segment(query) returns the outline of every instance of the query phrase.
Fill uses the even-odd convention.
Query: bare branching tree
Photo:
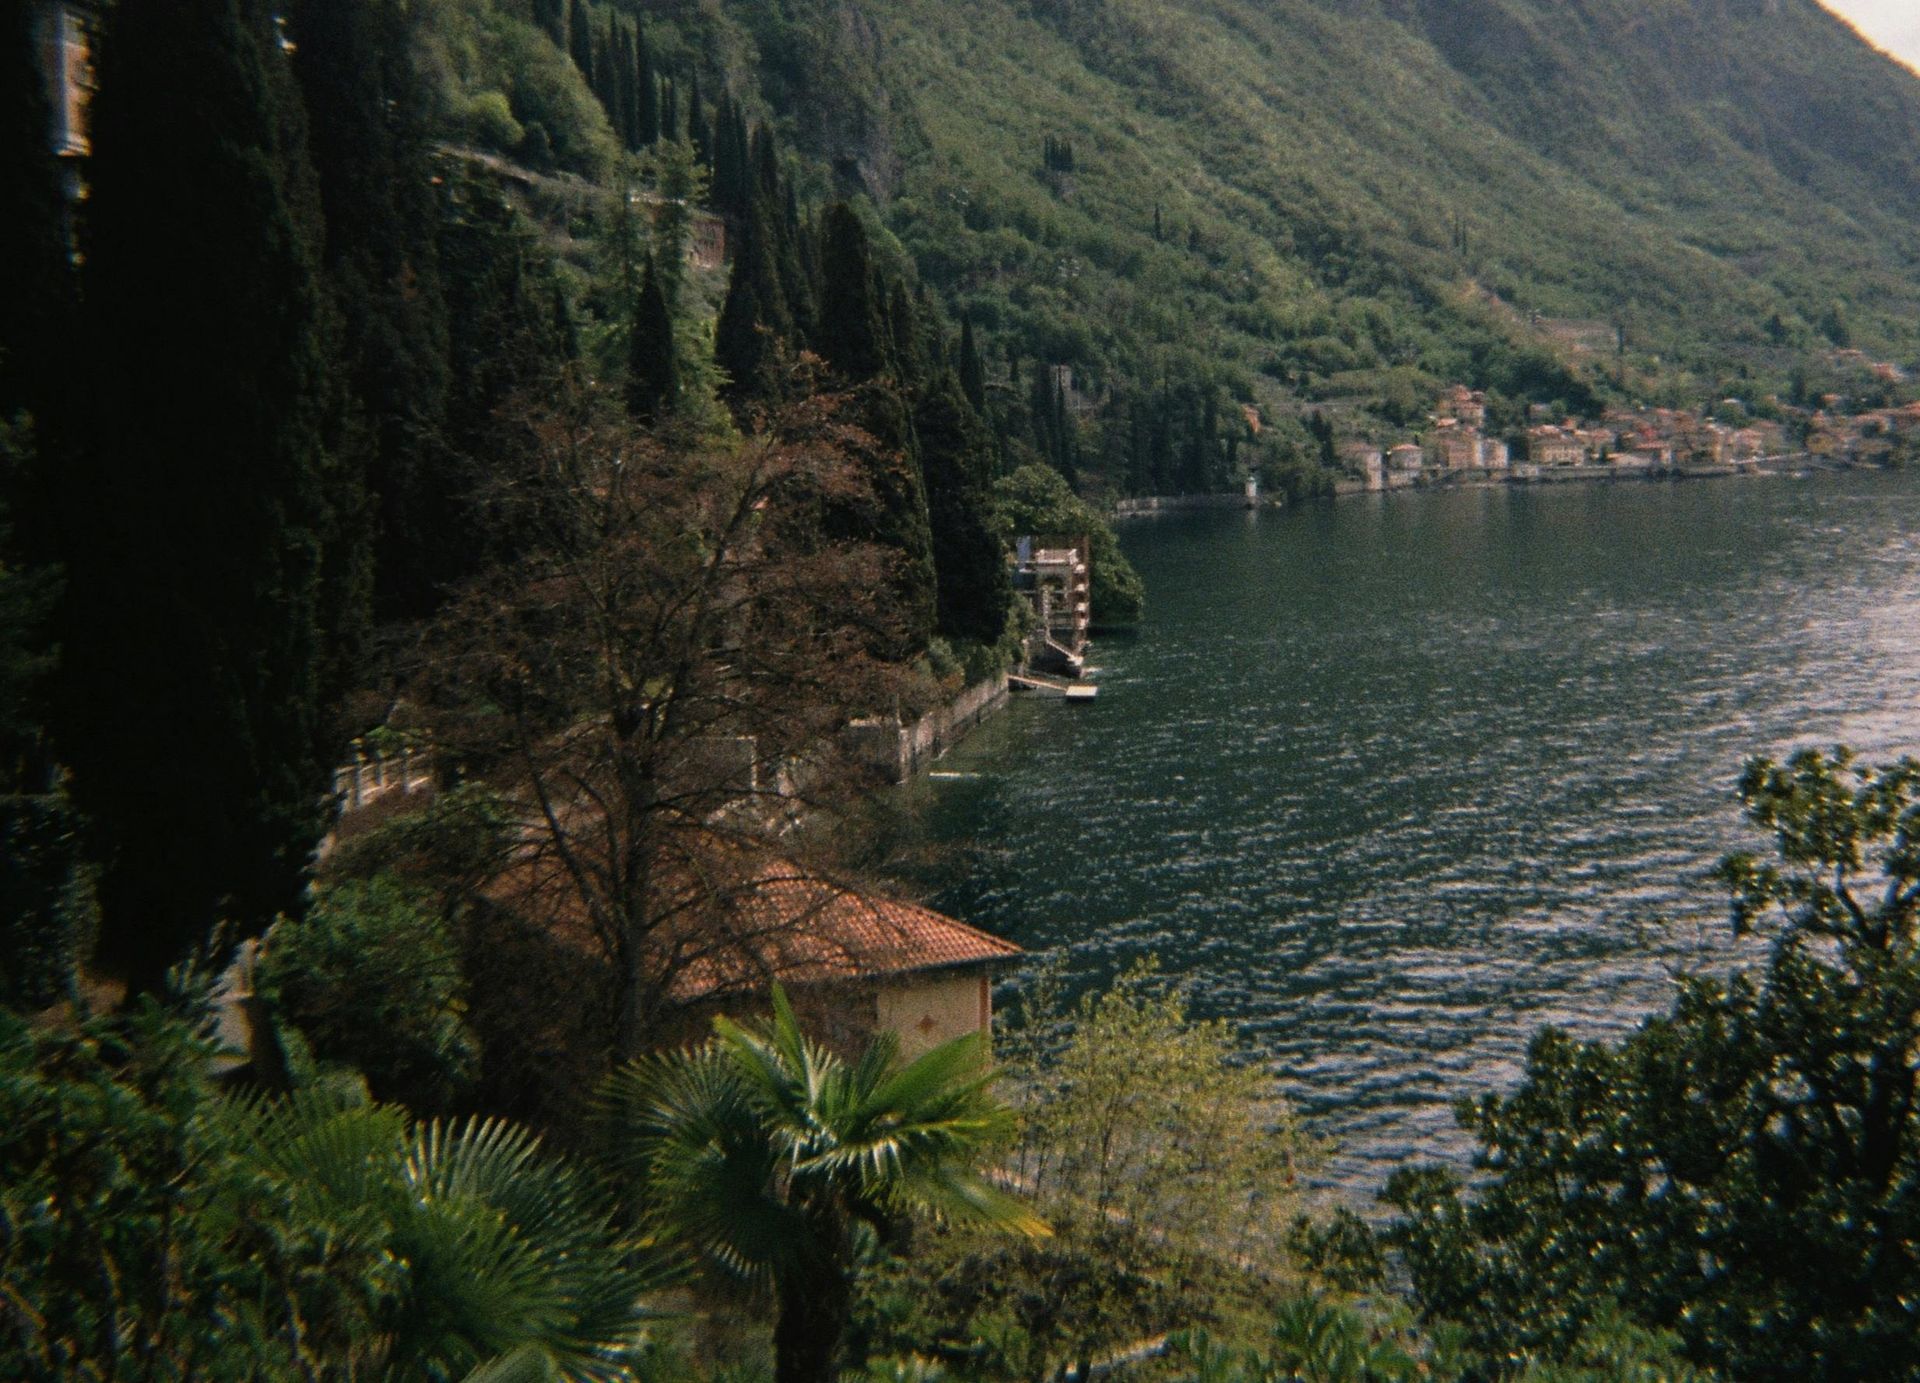
[[[521,807],[526,824],[490,890],[494,899],[599,951],[613,971],[615,999],[606,1030],[616,1052],[640,1051],[666,1011],[677,980],[721,951],[756,953],[754,929],[798,923],[739,902],[777,876],[803,877],[799,826],[867,786],[841,734],[852,718],[916,705],[924,690],[917,673],[875,655],[890,645],[890,553],[867,542],[828,539],[820,515],[860,507],[873,440],[841,420],[838,400],[814,394],[768,418],[745,440],[719,445],[670,444],[633,428],[607,401],[584,389],[530,414],[538,463],[502,504],[526,538],[522,559],[473,583],[440,620],[419,695],[433,710],[439,742]]]

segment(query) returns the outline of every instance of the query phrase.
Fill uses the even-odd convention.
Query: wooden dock
[[[1008,684],[1016,689],[1061,696],[1069,702],[1086,702],[1096,698],[1098,690],[1096,684],[1022,674],[1009,674]]]

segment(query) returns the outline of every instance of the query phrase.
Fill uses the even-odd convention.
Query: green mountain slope
[[[882,0],[738,0],[682,22],[726,30],[730,53],[758,62],[763,91],[795,143],[871,193],[923,276],[1018,354],[1074,366],[1084,392],[1212,378],[1263,404],[1345,397],[1405,412],[1433,380],[1458,379],[1543,401],[1592,389],[1679,399],[1775,389],[1809,352],[1848,343],[1905,363],[1920,354],[1920,83],[1809,0]],[[1071,145],[1073,171],[1047,166],[1048,139]]]

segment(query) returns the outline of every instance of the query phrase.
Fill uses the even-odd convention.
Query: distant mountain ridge
[[[1392,396],[1454,378],[1532,398],[1591,388],[1699,396],[1783,388],[1797,360],[1849,344],[1906,364],[1920,358],[1920,81],[1811,0],[949,0],[743,0],[724,9],[757,45],[763,90],[799,144],[869,191],[925,278],[1018,351],[1075,368],[1091,390],[1214,374],[1244,399],[1293,401]],[[1072,172],[1047,165],[1046,141],[1072,146]]]

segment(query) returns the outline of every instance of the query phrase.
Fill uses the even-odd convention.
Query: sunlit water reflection
[[[1745,839],[1731,792],[1745,755],[1845,740],[1878,757],[1920,750],[1920,474],[1370,496],[1280,514],[1200,513],[1133,524],[1122,536],[1150,586],[1150,620],[1137,638],[1099,644],[1101,698],[1089,706],[1021,701],[940,765],[949,774],[915,789],[929,834],[958,846],[937,882],[936,903],[1038,951],[1065,948],[1073,973],[1092,983],[1147,951],[1191,981],[1198,1010],[1236,1018],[1301,1108],[1338,1141],[1329,1184],[1369,1195],[1398,1164],[1466,1152],[1449,1110],[1455,1096],[1514,1082],[1531,1033],[1549,1022],[1589,1035],[1622,1033],[1666,1000],[1677,967],[1724,967],[1736,957],[1721,898],[1700,879],[1722,852]]]

